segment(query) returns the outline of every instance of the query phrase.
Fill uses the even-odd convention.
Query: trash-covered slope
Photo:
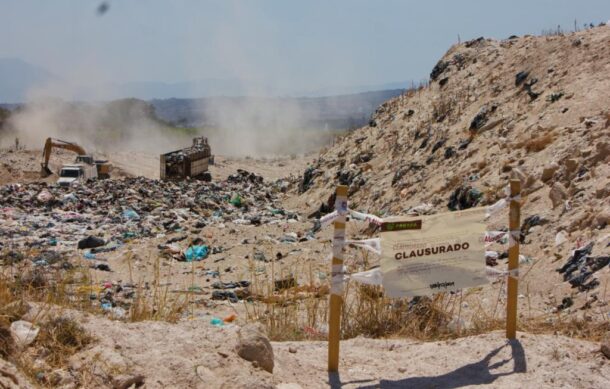
[[[378,108],[369,125],[353,132],[322,153],[306,171],[300,188],[301,198],[314,211],[327,200],[339,183],[349,184],[351,208],[384,215],[441,212],[492,203],[504,196],[510,177],[518,177],[522,183],[523,197],[522,222],[531,217],[523,226],[522,249],[525,265],[532,265],[533,292],[556,291],[557,295],[544,301],[548,308],[557,307],[556,300],[576,292],[554,271],[565,264],[572,250],[593,242],[591,257],[608,257],[610,169],[610,25],[566,35],[516,37],[501,41],[480,38],[451,47],[432,70],[429,85],[388,101]],[[604,265],[587,279],[600,277],[602,286],[608,279],[608,266]],[[507,226],[507,217],[503,214],[490,222],[499,228]]]

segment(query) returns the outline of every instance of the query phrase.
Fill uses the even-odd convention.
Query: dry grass
[[[52,307],[63,307],[101,315],[102,311],[98,298],[91,299],[92,296],[100,297],[102,291],[101,282],[93,277],[88,267],[80,266],[75,266],[71,269],[67,270],[50,267],[42,268],[30,266],[30,259],[33,254],[27,253],[21,263],[3,267],[0,277],[0,323],[10,324],[11,321],[18,320],[24,313],[19,311],[28,302],[42,303],[43,308]],[[129,312],[125,318],[129,321],[158,320],[174,322],[179,319],[191,300],[191,295],[182,294],[172,295],[169,290],[170,278],[163,285],[160,269],[160,259],[157,255],[154,263],[155,269],[154,278],[151,284],[151,288],[145,288],[143,281],[136,283],[136,293],[132,303],[125,302],[124,308]],[[127,258],[130,270],[130,280],[133,284],[131,272],[131,258]]]
[[[27,310],[27,302],[38,302],[44,309],[53,306],[70,308],[93,312],[96,308],[91,304],[90,294],[91,288],[82,286],[90,286],[90,279],[88,269],[77,268],[69,270],[40,269],[23,266],[18,267],[12,266],[0,273],[0,312],[0,321],[6,324],[19,319]]]
[[[360,336],[375,337],[403,336],[425,340],[435,340],[486,332],[500,328],[503,322],[494,314],[488,314],[479,306],[470,320],[470,326],[466,329],[459,323],[463,322],[461,307],[463,297],[461,293],[452,294],[446,293],[436,295],[431,298],[424,297],[411,299],[391,299],[384,296],[382,287],[363,285],[356,282],[347,281],[343,296],[342,325],[341,332],[344,339]],[[250,271],[252,299],[245,304],[248,321],[258,321],[264,325],[270,338],[277,341],[294,340],[323,340],[327,337],[329,274],[323,271],[321,279],[316,278],[312,263],[305,265],[296,265],[288,269],[275,269],[274,263],[268,264],[263,271],[260,265],[250,264]],[[274,288],[275,278],[295,274],[304,275],[303,279],[297,281],[300,286],[279,291]],[[347,265],[350,272],[356,272],[371,266],[371,260],[366,252],[358,253],[355,263]],[[354,258],[350,258],[346,263],[352,262]]]
[[[15,351],[15,346],[14,341],[11,335],[9,328],[4,326],[0,325],[0,357],[6,358],[10,355]]]
[[[7,358],[16,364],[22,372],[34,382],[44,387],[54,387],[59,378],[52,370],[65,368],[70,357],[95,342],[94,338],[76,321],[65,311],[72,310],[99,315],[103,314],[99,301],[102,291],[101,282],[93,277],[87,266],[75,266],[67,270],[53,266],[41,268],[33,266],[31,260],[36,253],[32,252],[23,254],[23,259],[17,263],[7,264],[0,268],[0,357]],[[155,275],[151,289],[142,287],[143,282],[138,283],[134,300],[127,308],[128,312],[124,320],[131,321],[151,320],[178,321],[190,301],[192,296],[183,294],[171,296],[167,286],[162,286],[159,268],[159,259],[156,260]],[[41,330],[32,344],[23,350],[15,346],[9,327],[11,323],[22,318],[30,309],[35,304],[35,310],[29,313],[28,319]],[[73,377],[80,383],[87,382],[86,372],[72,372]]]
[[[44,322],[41,326],[39,335],[36,341],[37,345],[47,350],[46,363],[53,367],[59,367],[64,366],[67,362],[68,358],[84,348],[93,342],[94,338],[90,335],[73,319],[65,317],[57,317]]]
[[[443,293],[428,297],[393,299],[385,297],[382,287],[365,285],[347,280],[343,297],[343,304],[341,324],[341,335],[343,339],[361,336],[377,338],[392,337],[406,337],[427,341],[448,339],[485,333],[505,329],[505,286],[504,281],[497,285],[497,294],[486,298],[487,302],[483,303],[483,288],[473,288],[455,293]],[[290,269],[289,273],[305,275],[297,287],[274,292],[273,284],[274,264],[269,264],[265,272],[251,268],[253,299],[245,304],[248,321],[259,321],[265,326],[271,339],[277,341],[300,340],[326,340],[328,317],[328,275],[319,281],[314,275],[313,265],[304,265]],[[538,316],[528,311],[520,315],[518,329],[536,334],[559,334],[593,341],[597,341],[610,331],[609,319],[593,320],[580,320],[562,313]],[[370,258],[365,253],[360,255],[356,264],[349,264],[352,258],[346,260],[347,271],[354,272],[371,267]],[[280,269],[279,274],[286,270]]]
[[[167,279],[164,285],[161,282],[162,277],[160,269],[160,257],[156,256],[154,262],[154,278],[152,284],[152,289],[149,293],[143,286],[144,282],[139,282],[133,302],[131,305],[127,320],[133,322],[149,320],[160,321],[177,322],[188,308],[188,306],[193,304],[192,298],[193,294],[194,278],[191,279],[191,284],[187,293],[171,294],[169,288],[171,283],[170,274],[172,273],[171,265],[167,273]],[[131,272],[131,258],[129,257],[130,278],[132,277]],[[194,276],[194,267],[191,272]]]
[[[606,320],[596,321],[586,320],[574,317],[564,317],[558,314],[527,318],[520,322],[520,330],[535,334],[547,334],[551,333],[592,341],[602,341],[606,335],[610,333],[610,320]]]

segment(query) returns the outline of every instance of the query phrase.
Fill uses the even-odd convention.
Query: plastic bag
[[[204,245],[195,245],[191,246],[186,250],[184,255],[187,262],[198,261],[207,258],[209,251],[208,246]]]

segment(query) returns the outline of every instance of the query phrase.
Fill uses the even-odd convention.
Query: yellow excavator
[[[43,151],[43,160],[41,163],[41,177],[47,177],[53,173],[48,166],[51,153],[53,148],[65,149],[75,152],[77,155],[75,163],[71,164],[64,164],[60,170],[58,183],[64,186],[68,186],[75,182],[82,181],[92,178],[97,178],[104,179],[110,177],[110,169],[111,165],[105,160],[94,160],[92,156],[88,155],[82,146],[74,143],[52,138],[47,138]]]

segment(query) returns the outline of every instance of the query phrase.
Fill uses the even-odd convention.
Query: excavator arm
[[[51,152],[53,148],[58,148],[72,151],[79,155],[86,155],[86,151],[82,147],[77,144],[57,139],[47,138],[43,151],[43,160],[41,163],[41,176],[46,177],[52,174],[51,170],[48,167],[48,163],[50,158]]]

